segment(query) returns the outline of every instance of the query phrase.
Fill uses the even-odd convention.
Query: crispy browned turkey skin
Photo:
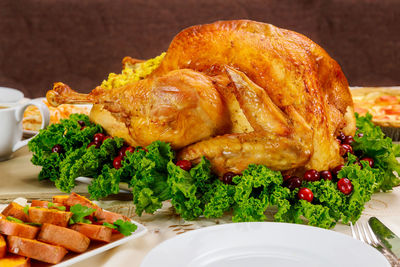
[[[234,21],[221,21],[206,25],[193,26],[182,31],[174,38],[160,66],[147,78],[120,88],[109,90],[98,87],[89,94],[78,94],[62,83],[56,83],[46,96],[51,104],[56,105],[63,103],[95,103],[90,118],[100,124],[112,135],[123,137],[133,146],[145,146],[156,140],[170,142],[175,149],[179,149],[178,158],[198,162],[203,155],[210,160],[215,171],[220,174],[230,171],[239,173],[251,163],[263,164],[275,170],[298,171],[308,169],[327,170],[343,162],[336,137],[340,131],[349,136],[355,133],[355,122],[352,100],[347,81],[339,65],[319,46],[303,35],[267,24],[244,20]]]

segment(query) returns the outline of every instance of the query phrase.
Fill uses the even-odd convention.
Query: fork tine
[[[361,227],[364,233],[365,239],[366,239],[366,243],[371,245],[372,243],[371,238],[370,240],[371,233],[370,233],[368,229],[367,231],[366,223],[363,223],[362,225],[361,223]]]
[[[356,222],[355,227],[356,230],[358,234],[358,239],[363,242],[365,243],[366,242],[361,231],[360,223],[358,222]]]
[[[356,239],[358,239],[356,233],[355,229],[354,228],[353,224],[350,220],[350,226],[353,238]]]
[[[367,223],[366,222],[366,227],[368,230],[372,239],[373,244],[375,244],[375,245],[379,243],[381,241],[379,241],[374,233],[371,228],[369,224]]]

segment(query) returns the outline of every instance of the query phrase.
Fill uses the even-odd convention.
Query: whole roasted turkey
[[[220,175],[229,171],[239,173],[252,163],[263,164],[275,170],[300,173],[306,169],[327,170],[343,162],[336,136],[341,132],[349,136],[355,134],[355,121],[352,100],[347,81],[339,65],[319,46],[303,35],[267,24],[244,20],[231,21],[221,21],[210,24],[190,27],[179,33],[173,40],[160,66],[144,79],[116,89],[95,88],[90,94],[78,94],[63,83],[55,83],[53,90],[47,93],[48,102],[55,106],[64,103],[94,103],[90,116],[93,121],[102,125],[109,134],[124,138],[132,146],[145,146],[156,140],[170,142],[173,148],[179,150],[178,158],[198,162],[203,155],[210,160],[215,171]]]

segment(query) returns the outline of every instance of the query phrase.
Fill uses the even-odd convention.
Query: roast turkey
[[[355,132],[355,120],[352,100],[347,81],[339,65],[319,46],[303,35],[268,24],[244,20],[221,21],[210,24],[190,27],[179,33],[172,41],[159,67],[144,79],[116,89],[95,88],[90,94],[79,94],[62,83],[55,83],[53,90],[47,92],[47,99],[53,106],[65,103],[94,103],[90,116],[93,121],[102,125],[109,134],[124,138],[132,146],[145,146],[156,140],[168,142],[178,151],[178,158],[198,162],[204,156],[211,161],[214,171],[220,175],[229,171],[239,173],[252,163],[265,165],[275,170],[290,172],[300,172],[307,169],[328,170],[344,162],[336,136],[341,132],[352,136]]]

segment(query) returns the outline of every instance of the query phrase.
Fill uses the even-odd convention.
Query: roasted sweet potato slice
[[[96,210],[94,215],[98,222],[100,223],[107,222],[112,224],[113,223],[119,219],[124,220],[122,221],[127,221],[131,220],[127,217],[123,215],[116,213],[108,211],[101,209],[97,209],[99,210]]]
[[[4,257],[7,249],[6,246],[6,242],[3,236],[0,233],[0,259]],[[2,266],[1,263],[0,266]]]
[[[76,204],[80,204],[87,207],[96,209],[97,210],[102,209],[84,196],[81,196],[73,192],[73,194],[72,192],[66,201],[65,199],[65,204],[70,207],[76,205]]]
[[[10,216],[18,219],[25,222],[28,220],[27,214],[25,213],[24,212],[24,207],[15,202],[11,202],[2,212],[3,215],[6,216]]]
[[[49,243],[54,245],[58,245],[63,247],[74,252],[81,253],[86,251],[90,243],[90,239],[81,233],[68,228],[58,226],[51,224],[44,223],[38,236],[38,240],[44,242]]]
[[[69,221],[73,213],[69,212],[59,211],[54,209],[50,209],[35,207],[30,207],[28,213],[28,219],[30,222],[39,223],[44,224],[42,223],[47,223],[56,225],[64,227],[67,227]]]
[[[76,231],[77,231],[91,239],[96,241],[109,242],[111,241],[112,231],[112,229],[108,227],[100,225],[89,224],[83,223],[79,223],[72,225],[70,228]]]
[[[69,195],[57,195],[52,197],[52,202],[55,203],[61,204],[63,206],[69,206],[66,203],[66,201],[69,197]]]
[[[27,239],[19,237],[13,236],[7,236],[8,246],[8,251],[17,255],[24,256],[41,261],[53,264],[59,263],[63,258],[67,252],[67,250],[60,246],[56,246],[48,244],[35,240]]]
[[[39,228],[34,226],[28,225],[21,223],[10,221],[6,219],[0,219],[0,233],[6,235],[10,235],[22,237],[30,239],[34,239],[39,230]]]
[[[40,200],[32,200],[31,205],[31,207],[40,207],[44,208],[57,209],[58,211],[57,207],[59,207],[63,206],[62,204],[58,203],[52,203],[52,206],[51,204],[49,208],[49,203],[51,203],[52,202]]]
[[[13,255],[7,255],[7,256],[1,259],[0,260],[0,266],[3,267],[30,267],[30,259],[23,256]]]

